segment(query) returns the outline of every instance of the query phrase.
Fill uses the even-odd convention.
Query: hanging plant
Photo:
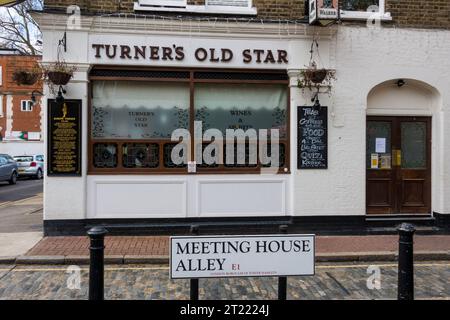
[[[76,70],[76,68],[68,65],[63,61],[57,61],[44,67],[46,80],[57,86],[66,85],[70,81],[73,76],[73,74]]]
[[[318,68],[318,63],[314,59],[315,48],[318,61],[321,62],[318,41],[314,38],[311,45],[309,66],[301,70],[298,81],[298,87],[303,90],[308,89],[311,91],[315,90],[318,93],[321,87],[325,87],[327,88],[325,93],[330,93],[332,84],[336,80],[336,71],[332,69],[328,69],[323,67]]]
[[[13,81],[14,81],[19,85],[34,85],[42,76],[42,70],[38,65],[34,65],[31,69],[18,69],[13,72]]]
[[[317,68],[316,62],[312,62],[308,68],[301,70],[300,75],[298,81],[298,87],[302,89],[310,89],[308,90],[318,89],[321,87],[326,87],[331,88],[332,84],[336,79],[336,71],[331,69]]]

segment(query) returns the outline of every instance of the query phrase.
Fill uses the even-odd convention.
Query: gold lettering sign
[[[48,105],[48,127],[48,175],[53,176],[57,175],[74,176],[81,176],[81,100],[69,100],[62,103],[58,103],[54,100],[49,100]]]

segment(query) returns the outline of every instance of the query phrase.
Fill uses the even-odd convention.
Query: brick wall
[[[20,69],[26,70],[31,68],[42,58],[39,56],[1,55],[0,55],[0,65],[2,68],[2,79],[0,87],[0,99],[3,99],[1,104],[3,112],[0,118],[0,127],[2,127],[0,134],[4,139],[6,128],[10,131],[16,131],[41,132],[41,110],[39,96],[36,104],[33,108],[33,112],[21,112],[21,100],[30,100],[32,91],[34,90],[43,91],[43,85],[42,81],[38,81],[35,85],[30,86],[22,85],[18,85],[13,79],[13,74],[15,70]],[[7,121],[12,116],[12,126],[7,128]],[[8,108],[11,99],[8,97],[12,97],[12,107]],[[12,114],[8,114],[8,109],[12,109]]]
[[[395,24],[404,27],[442,28],[450,29],[450,0],[386,0],[387,6],[386,11],[391,13],[394,19]]]
[[[401,27],[408,27],[439,28],[450,29],[450,0],[386,0],[386,11],[392,13],[393,19],[393,25]],[[253,4],[258,10],[258,18],[263,19],[302,19],[304,16],[304,0],[253,0]],[[81,7],[82,11],[92,13],[133,12],[133,8],[134,0],[95,0],[91,1],[85,0],[80,1],[66,0],[45,0],[45,5],[46,9],[64,9],[71,4],[76,3]],[[188,0],[188,4],[203,4],[205,0]]]

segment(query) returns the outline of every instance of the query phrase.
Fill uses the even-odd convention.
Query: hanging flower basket
[[[39,79],[41,75],[41,73],[30,71],[20,70],[13,72],[13,80],[19,85],[34,85]]]
[[[298,80],[298,87],[302,89],[316,89],[322,86],[325,87],[331,87],[332,83],[336,80],[335,70],[327,69],[323,69],[309,68],[301,71],[300,76]]]
[[[59,86],[63,85],[67,85],[71,79],[76,68],[68,65],[63,61],[57,61],[53,63],[44,67],[46,81],[52,85]]]
[[[324,69],[307,69],[309,70],[305,70],[305,76],[312,82],[316,84],[319,84],[323,82],[327,76],[328,70]]]
[[[68,81],[69,82],[73,75],[73,73],[64,72],[60,71],[48,71],[47,73],[47,77],[49,81],[55,85],[67,85]]]

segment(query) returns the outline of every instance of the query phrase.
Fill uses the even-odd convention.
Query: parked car
[[[42,179],[44,170],[44,159],[43,155],[32,155],[30,156],[15,156],[14,159],[17,163],[18,167],[18,173],[19,177],[32,177],[38,179]]]
[[[10,156],[6,154],[0,154],[0,181],[7,181],[12,185],[16,184],[18,176],[18,166],[15,160]]]

